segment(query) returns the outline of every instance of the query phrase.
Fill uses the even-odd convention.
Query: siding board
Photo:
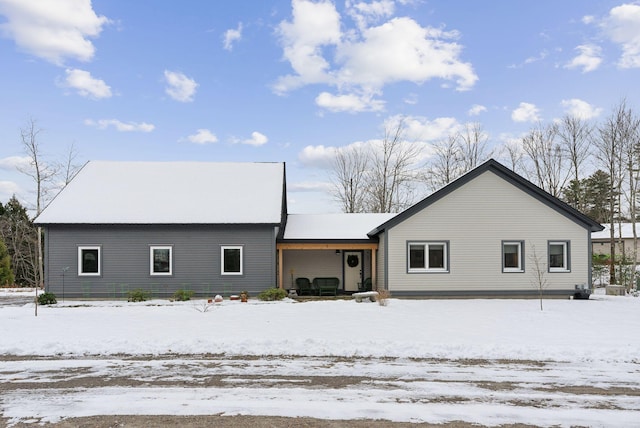
[[[64,295],[70,297],[126,297],[126,290],[141,288],[152,291],[154,296],[167,297],[180,288],[191,289],[199,295],[230,294],[246,290],[253,294],[275,285],[275,273],[274,228],[270,226],[250,225],[169,225],[48,225],[46,235],[46,266],[45,277],[47,289],[60,297],[63,292],[62,270],[68,267],[64,275]],[[100,245],[102,250],[102,275],[98,277],[78,276],[78,245]],[[173,276],[150,276],[149,249],[150,245],[171,245],[173,249]],[[237,276],[221,275],[220,256],[222,245],[243,245],[243,275]]]

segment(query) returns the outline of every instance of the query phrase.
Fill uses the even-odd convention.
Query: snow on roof
[[[622,223],[620,224],[616,224],[614,228],[616,238],[620,237],[629,239],[633,238],[633,234],[632,227],[633,223]],[[608,225],[604,225],[604,230],[597,232],[592,232],[591,236],[593,240],[610,240],[610,232],[611,228],[609,223]],[[637,234],[640,238],[640,223],[636,223],[636,228]],[[621,230],[622,234],[619,234]]]
[[[284,163],[223,163],[201,162],[126,162],[92,161],[87,163],[72,181],[57,195],[36,220],[38,224],[203,224],[280,223],[281,217],[284,183]]]
[[[349,240],[369,239],[367,233],[376,227],[382,224],[398,214],[393,213],[343,213],[339,214],[289,214],[284,236],[284,240],[336,240],[340,239]]]

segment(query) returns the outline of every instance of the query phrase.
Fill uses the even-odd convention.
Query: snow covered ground
[[[54,421],[73,416],[120,414],[126,408],[127,414],[244,414],[318,417],[332,419],[378,418],[396,421],[439,422],[460,420],[490,425],[521,422],[540,425],[637,426],[640,415],[640,298],[596,295],[587,301],[545,300],[542,312],[537,300],[390,300],[387,306],[348,300],[304,302],[231,302],[209,305],[204,301],[178,302],[156,300],[140,303],[109,301],[70,301],[40,308],[35,318],[33,303],[0,307],[0,382],[13,385],[0,399],[1,414],[10,421]],[[123,386],[117,383],[91,388],[61,388],[57,383],[62,372],[69,378],[133,379],[141,384]],[[27,381],[54,386],[35,391],[19,386]],[[323,379],[342,379],[340,387],[322,384]]]

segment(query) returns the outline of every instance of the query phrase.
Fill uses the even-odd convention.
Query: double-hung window
[[[243,246],[221,246],[221,275],[243,275]]]
[[[523,255],[524,245],[524,241],[502,241],[502,272],[524,272],[524,259]]]
[[[173,274],[172,251],[172,246],[150,246],[150,275],[162,275],[169,276]]]
[[[101,276],[101,246],[78,246],[78,276]]]
[[[570,272],[570,248],[569,241],[549,241],[548,246],[549,262],[548,260],[549,272]]]
[[[449,272],[448,257],[448,242],[443,241],[439,242],[408,242],[408,273],[437,272]]]

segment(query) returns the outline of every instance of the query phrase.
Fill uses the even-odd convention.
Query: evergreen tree
[[[0,286],[9,286],[15,284],[15,278],[12,270],[11,269],[11,259],[4,241],[0,238]]]
[[[37,248],[38,243],[37,234],[37,229],[30,220],[27,212],[14,195],[0,210],[0,237],[6,246],[9,255],[11,260],[10,264],[13,269],[16,284],[23,286],[35,286],[39,284],[37,266],[38,255]]]

